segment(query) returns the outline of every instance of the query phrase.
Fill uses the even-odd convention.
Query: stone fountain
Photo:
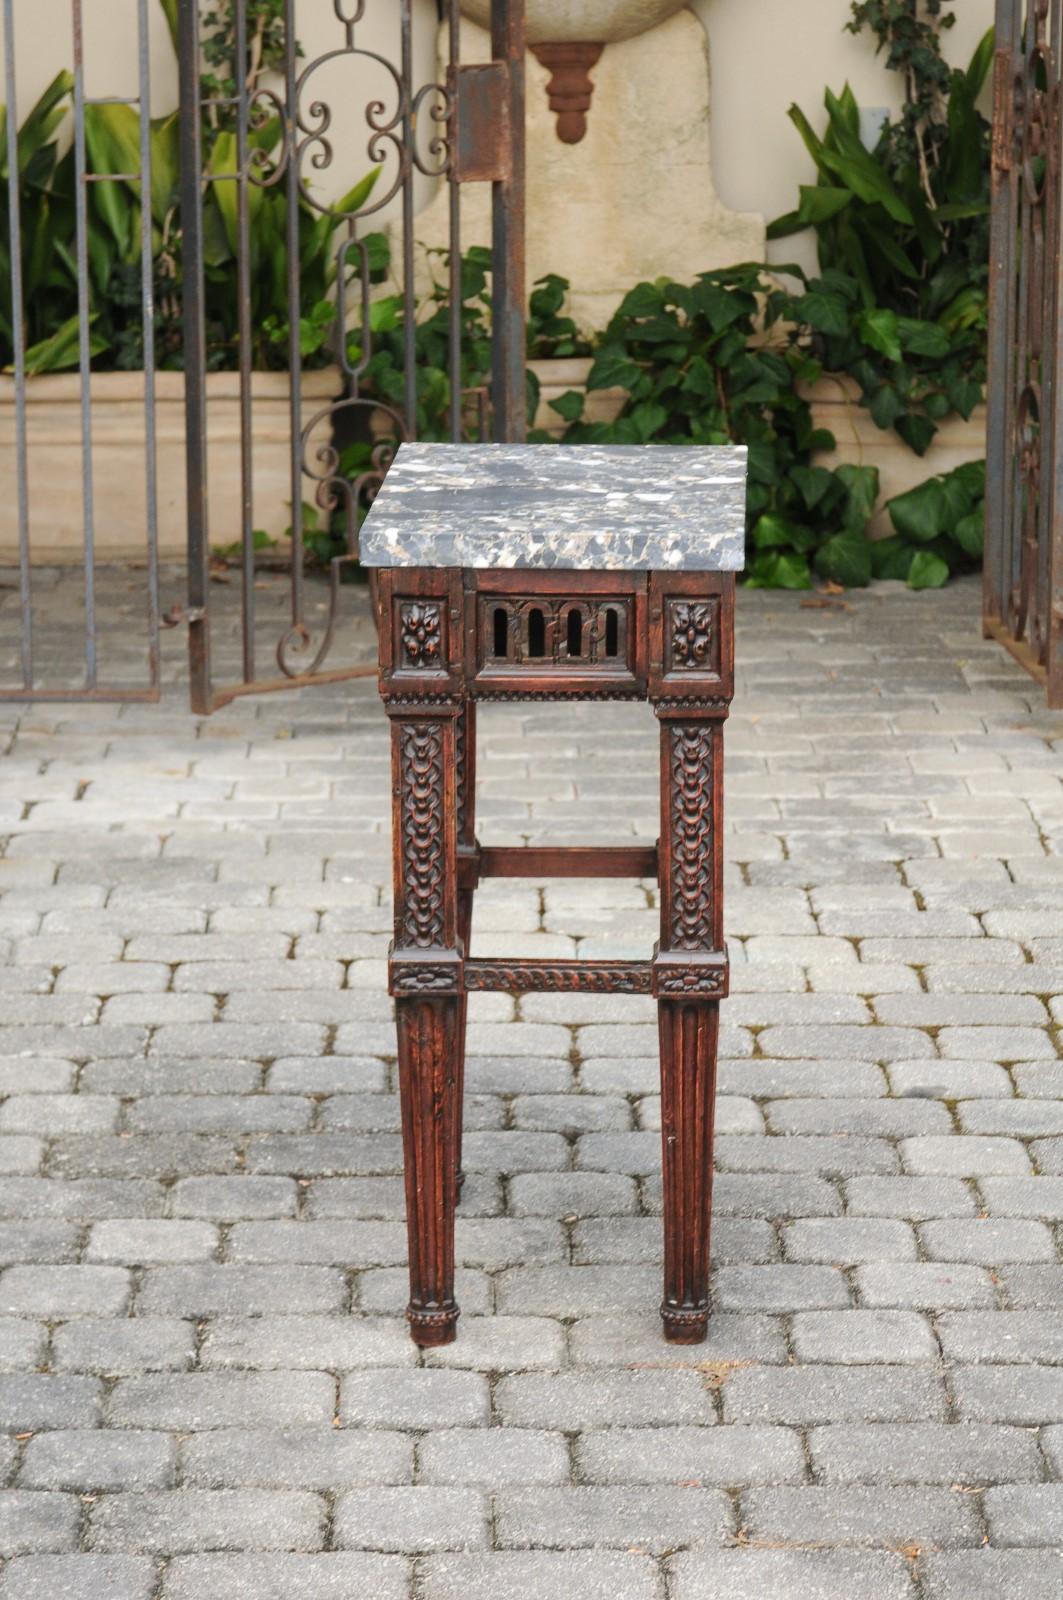
[[[550,76],[547,92],[551,110],[556,113],[558,137],[565,143],[579,143],[584,136],[594,87],[590,74],[607,44],[632,38],[657,25],[684,7],[685,0],[528,0],[526,18],[528,46]],[[490,0],[462,0],[462,11],[485,29],[490,26]]]
[[[586,330],[604,327],[623,294],[638,281],[668,274],[683,282],[706,270],[764,256],[763,218],[728,210],[716,196],[710,158],[710,84],[708,40],[703,25],[682,0],[527,0],[528,57],[527,132],[527,258],[529,284],[549,271],[570,279],[572,313]],[[465,63],[490,60],[489,0],[462,0],[461,55]],[[466,187],[463,202],[463,246],[490,243],[490,194],[485,184]],[[440,192],[416,220],[418,242],[445,247],[447,196]]]

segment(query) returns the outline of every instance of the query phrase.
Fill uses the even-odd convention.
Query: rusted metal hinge
[[[997,49],[994,56],[994,110],[991,152],[991,164],[994,172],[1003,176],[1011,172],[1013,161],[1014,121],[1014,105],[1012,53],[1008,47]]]
[[[507,62],[496,61],[485,64],[451,67],[448,77],[453,109],[452,117],[453,139],[452,172],[456,182],[506,182],[512,175],[511,71]]]
[[[185,607],[176,601],[169,610],[160,617],[161,627],[173,629],[182,625],[206,621],[208,614],[205,607]]]

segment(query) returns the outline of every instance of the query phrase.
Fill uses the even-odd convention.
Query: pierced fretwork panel
[[[481,596],[479,614],[479,658],[487,667],[526,667],[539,670],[604,667],[615,670],[629,666],[629,642],[631,631],[630,600],[622,596],[604,600],[551,596]]]

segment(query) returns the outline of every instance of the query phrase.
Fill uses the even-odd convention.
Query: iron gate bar
[[[1060,254],[1060,187],[1061,183],[1063,0],[997,0],[997,50],[994,79],[986,528],[982,626],[1046,686],[1049,706],[1063,706],[1063,467],[1058,446],[1063,439],[1063,387],[1059,380],[1059,320],[1063,299]]]
[[[12,298],[11,312],[15,399],[15,442],[19,559],[21,689],[0,687],[0,700],[143,702],[159,700],[160,692],[160,643],[153,263],[152,250],[150,109],[151,101],[148,0],[137,0],[137,96],[89,96],[85,95],[83,0],[70,0],[74,72],[75,250],[78,274],[78,355],[84,556],[85,684],[79,689],[38,687],[35,683],[25,327],[25,288],[21,261],[22,237],[20,212],[14,0],[3,0],[5,47],[4,69],[8,147],[8,192]],[[141,193],[141,309],[144,362],[145,469],[147,564],[147,683],[144,687],[101,686],[98,681],[98,638],[94,477],[93,472],[91,313],[88,242],[88,185],[99,182],[139,182]],[[91,173],[88,169],[85,123],[86,109],[103,105],[125,105],[137,108],[140,168],[136,173]]]
[[[188,622],[192,709],[206,714],[240,696],[375,675],[376,665],[323,670],[340,614],[342,567],[356,559],[359,498],[381,482],[396,442],[416,436],[417,413],[414,174],[448,181],[448,433],[455,442],[462,440],[465,393],[483,403],[481,392],[462,390],[462,286],[459,185],[468,178],[492,179],[492,344],[491,383],[494,438],[523,438],[525,425],[524,374],[523,108],[524,0],[493,0],[492,23],[493,69],[504,81],[497,108],[505,113],[505,170],[464,174],[455,154],[462,142],[462,75],[485,70],[460,66],[460,0],[446,0],[446,40],[450,61],[445,83],[414,84],[413,0],[401,0],[393,13],[398,25],[398,63],[355,43],[355,30],[365,17],[369,0],[331,0],[340,36],[334,47],[306,62],[298,54],[296,0],[284,0],[283,97],[248,80],[246,0],[234,0],[236,96],[203,99],[198,0],[179,0],[179,45],[187,444],[189,584],[187,608],[168,620]],[[250,188],[284,183],[286,214],[291,531],[289,625],[275,647],[281,677],[256,678],[253,513]],[[204,201],[208,184],[235,182],[237,193],[241,463],[241,551],[242,681],[219,688],[213,681],[210,633],[210,552]],[[368,158],[381,167],[393,158],[397,170],[382,199],[372,194],[356,213],[338,213],[314,196],[303,176],[304,155],[315,168],[331,166],[330,109],[319,97],[304,105],[304,91],[319,66],[348,56],[384,68],[396,103],[370,100],[365,109]],[[336,358],[343,377],[344,393],[311,416],[305,416],[301,338],[300,208],[335,218]],[[370,266],[357,226],[398,195],[400,208],[403,336],[403,411],[360,388],[372,350]],[[331,560],[328,614],[316,645],[306,621],[304,483],[314,484],[317,504],[326,517],[341,509],[345,514],[346,553]],[[331,436],[310,461],[314,430],[346,408],[390,420],[392,443],[370,430],[372,465],[355,480],[340,478],[338,449]],[[204,172],[203,110],[223,104],[235,108],[238,141],[236,173]],[[250,133],[256,102],[265,99],[282,122],[279,146],[269,176],[256,176]],[[352,363],[346,350],[348,280],[361,279],[360,356]],[[299,654],[308,658],[306,670],[297,671]],[[429,139],[419,123],[437,128]]]
[[[31,691],[33,683],[33,659],[28,487],[28,460],[25,403],[25,332],[20,310],[24,303],[19,178],[19,164],[15,156],[18,146],[14,20],[13,0],[4,0],[5,80],[8,174],[9,246],[12,293],[12,331],[16,400],[16,461],[21,622],[20,633],[20,654],[23,688]]]

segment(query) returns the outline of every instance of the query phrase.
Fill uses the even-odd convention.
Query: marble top
[[[411,566],[504,569],[541,568],[611,570],[739,571],[743,567],[746,458],[745,447],[462,444],[402,444],[361,529],[360,560],[365,566]]]

